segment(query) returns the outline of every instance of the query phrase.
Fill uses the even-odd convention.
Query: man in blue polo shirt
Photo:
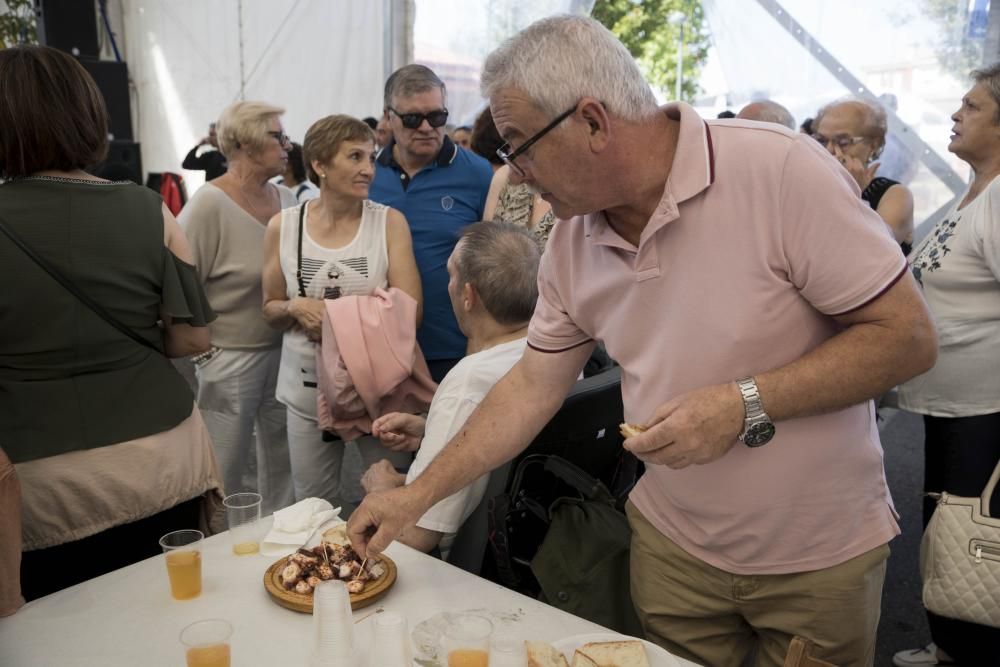
[[[392,130],[394,139],[378,153],[375,176],[369,195],[371,199],[401,211],[409,222],[414,252],[421,277],[424,297],[422,325],[416,334],[434,380],[439,382],[457,361],[466,355],[466,339],[458,327],[448,293],[447,261],[464,226],[481,220],[493,172],[486,160],[455,145],[444,133],[448,115],[445,103],[445,83],[426,66],[413,64],[402,67],[391,75],[385,84],[384,112]]]

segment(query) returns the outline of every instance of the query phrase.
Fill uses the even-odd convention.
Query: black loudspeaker
[[[99,55],[97,14],[95,0],[35,0],[37,18],[37,31],[40,44],[61,50],[79,57],[92,58],[96,59]]]
[[[109,116],[109,133],[113,140],[124,141],[130,141],[134,139],[131,120],[131,113],[127,66],[125,62],[90,60],[81,58],[80,63],[93,78],[104,97]]]
[[[140,144],[132,141],[116,141],[111,141],[108,156],[104,162],[90,170],[91,174],[113,181],[129,180],[141,185],[143,184],[143,174],[142,170]]]

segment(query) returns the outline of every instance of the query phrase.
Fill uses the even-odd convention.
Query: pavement
[[[892,656],[896,651],[923,646],[930,641],[926,618],[921,601],[921,585],[918,566],[919,545],[922,533],[923,451],[923,422],[921,416],[895,410],[888,409],[881,411],[885,419],[880,429],[887,479],[896,509],[900,516],[901,535],[890,543],[891,550],[883,592],[882,613],[877,639],[875,667],[890,667]]]

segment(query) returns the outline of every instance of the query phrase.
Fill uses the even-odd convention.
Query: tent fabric
[[[286,132],[299,143],[312,121],[337,112],[361,117],[380,114],[386,67],[385,36],[389,31],[388,3],[345,0],[272,0],[268,2],[173,0],[166,2],[123,2],[125,56],[135,88],[136,131],[142,146],[144,168],[151,172],[182,172],[192,191],[203,182],[204,173],[180,170],[183,157],[207,132],[207,127],[227,105],[241,98],[241,45],[242,41],[243,99],[266,101],[287,109],[283,119]]]

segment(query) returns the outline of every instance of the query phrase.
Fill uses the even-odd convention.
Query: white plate
[[[572,636],[553,642],[553,646],[564,654],[568,662],[572,663],[573,655],[575,650],[590,642],[604,642],[630,640],[637,639],[629,636],[610,633],[596,633]],[[641,640],[644,646],[650,667],[682,667],[682,663],[676,658],[660,647],[647,641]]]

